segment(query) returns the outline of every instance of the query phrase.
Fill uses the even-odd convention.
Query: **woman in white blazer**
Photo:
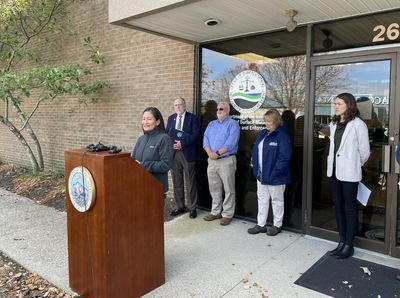
[[[354,252],[353,242],[358,229],[357,196],[358,184],[362,178],[362,165],[368,160],[370,153],[368,130],[367,126],[364,121],[359,118],[360,113],[357,107],[356,101],[353,95],[349,93],[343,93],[338,95],[335,101],[335,113],[330,124],[330,142],[329,153],[327,161],[327,174],[333,199],[335,204],[337,228],[339,233],[339,242],[337,247],[328,253],[336,258],[343,259],[352,256]]]

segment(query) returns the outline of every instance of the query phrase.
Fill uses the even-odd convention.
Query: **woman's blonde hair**
[[[279,111],[275,109],[269,109],[264,115],[264,119],[268,119],[268,120],[273,122],[276,126],[278,126],[282,125],[282,119],[281,115]]]

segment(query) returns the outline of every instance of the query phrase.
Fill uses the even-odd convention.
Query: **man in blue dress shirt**
[[[210,193],[212,197],[212,204],[211,213],[204,217],[204,220],[209,221],[221,218],[220,225],[230,225],[235,209],[236,192],[235,187],[236,155],[238,148],[238,143],[240,135],[240,130],[238,122],[229,116],[230,106],[228,102],[220,102],[217,107],[217,119],[209,123],[204,134],[203,147],[208,155],[208,164],[207,173]],[[223,193],[225,193],[225,197],[223,199]]]

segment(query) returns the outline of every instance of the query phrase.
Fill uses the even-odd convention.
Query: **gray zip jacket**
[[[168,172],[172,166],[174,153],[172,140],[170,139],[169,135],[157,128],[149,132],[145,132],[144,135],[140,136],[132,151],[131,156],[135,159],[140,162],[143,167],[162,183],[164,193],[168,191]]]

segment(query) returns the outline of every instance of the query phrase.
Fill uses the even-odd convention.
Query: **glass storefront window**
[[[291,162],[292,183],[286,187],[285,196],[285,207],[284,226],[301,230],[302,224],[301,216],[302,204],[302,188],[304,113],[305,89],[305,50],[306,32],[305,28],[299,28],[296,34],[291,34],[287,31],[265,35],[261,35],[207,45],[202,49],[201,104],[202,131],[204,131],[209,121],[216,119],[215,110],[217,103],[221,101],[229,101],[229,88],[234,77],[243,71],[252,70],[263,76],[266,87],[266,98],[259,108],[250,113],[240,112],[231,105],[231,114],[239,123],[241,132],[237,156],[236,189],[237,202],[236,207],[236,215],[255,220],[257,216],[257,184],[250,167],[252,146],[258,134],[264,127],[263,116],[268,109],[274,108],[280,111],[292,141],[293,155]],[[211,204],[211,198],[208,191],[207,174],[207,156],[203,151],[200,166],[200,205],[209,208]],[[296,45],[290,44],[290,39],[299,41]],[[282,57],[278,55],[279,51],[286,56]]]

